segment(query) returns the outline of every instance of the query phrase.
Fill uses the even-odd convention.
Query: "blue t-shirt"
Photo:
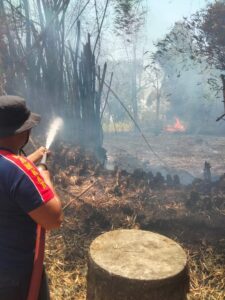
[[[0,150],[0,270],[14,271],[18,274],[31,270],[33,263],[36,235],[36,224],[31,218],[28,213],[44,204],[54,197],[52,190],[48,187],[40,173],[33,163],[26,158],[14,154],[6,150]]]

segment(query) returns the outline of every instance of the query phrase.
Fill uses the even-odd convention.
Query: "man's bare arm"
[[[43,147],[41,147],[29,155],[27,158],[34,163],[38,162],[43,156],[47,151],[47,155],[48,154],[51,152],[45,148],[46,147],[41,146]]]
[[[37,223],[47,230],[55,229],[56,228],[60,227],[61,224],[63,219],[63,215],[62,210],[61,203],[58,196],[55,191],[53,185],[51,181],[49,172],[46,170],[42,171],[40,171],[45,181],[48,185],[53,191],[55,196],[54,197],[54,198],[49,201],[45,204],[45,203],[36,209],[32,210],[34,211],[29,212],[29,216]]]

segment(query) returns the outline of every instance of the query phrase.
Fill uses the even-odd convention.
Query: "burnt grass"
[[[145,172],[141,169],[136,169],[132,173],[116,168],[111,171],[107,170],[89,153],[78,147],[58,144],[51,163],[55,183],[64,205],[71,203],[64,211],[65,219],[61,228],[48,234],[47,238],[46,257],[46,265],[48,270],[51,293],[54,300],[60,299],[85,299],[86,289],[87,255],[90,243],[100,234],[110,230],[121,228],[134,228],[156,232],[173,239],[183,246],[188,256],[190,273],[190,288],[189,299],[225,299],[225,293],[225,202],[224,198],[225,188],[225,177],[221,177],[213,184],[199,180],[187,186],[181,185],[177,179],[172,181],[165,178],[159,174],[154,175],[150,172]],[[94,182],[94,185],[84,194],[80,198],[76,197]]]

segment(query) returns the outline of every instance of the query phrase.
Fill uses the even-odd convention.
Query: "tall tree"
[[[183,58],[188,59],[188,65],[186,62],[186,67],[190,67],[192,65],[201,63],[204,70],[214,68],[220,72],[220,75],[218,78],[212,77],[209,71],[207,71],[209,75],[208,82],[211,86],[217,96],[223,91],[224,98],[223,101],[225,110],[225,79],[224,81],[225,66],[225,1],[215,1],[214,3],[207,5],[207,7],[193,15],[190,19],[185,19],[182,25],[184,32],[180,31],[171,35],[166,37],[158,46],[158,55],[164,55],[172,46],[174,53],[183,54]],[[185,33],[189,38],[188,44],[182,45],[176,42],[180,39],[180,36]],[[219,77],[221,78],[220,84],[218,79]],[[191,58],[192,63],[189,62]]]
[[[217,70],[207,62],[206,57],[202,56],[196,54],[198,49],[196,41],[186,23],[187,22],[180,22],[175,24],[171,31],[167,34],[165,38],[157,44],[157,50],[153,57],[161,67],[165,75],[162,83],[162,87],[164,91],[164,95],[168,95],[169,104],[167,113],[167,117],[170,119],[178,116],[189,124],[189,129],[193,131],[200,130],[205,131],[210,119],[212,119],[210,127],[215,128],[215,118],[219,112],[218,108],[215,104],[216,97],[221,97],[221,94],[215,95],[215,89],[212,84],[218,76],[218,70]]]

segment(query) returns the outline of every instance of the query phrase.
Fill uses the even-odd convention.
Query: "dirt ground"
[[[104,145],[107,149],[110,160],[109,167],[114,170],[107,170],[103,167],[88,153],[71,145],[58,145],[55,150],[51,165],[54,175],[55,184],[65,206],[72,202],[64,211],[65,219],[62,228],[49,234],[47,239],[46,258],[47,269],[49,274],[52,299],[56,300],[69,299],[84,300],[86,291],[87,256],[90,243],[101,233],[119,228],[132,228],[148,230],[166,235],[181,244],[184,248],[188,256],[190,272],[190,289],[189,300],[202,300],[225,299],[225,198],[225,177],[220,177],[224,172],[224,152],[225,138],[215,137],[194,137],[183,135],[176,135],[148,136],[154,150],[165,162],[175,172],[182,170],[186,177],[186,173],[201,177],[205,159],[211,163],[213,174],[220,178],[212,184],[199,180],[194,180],[193,184],[185,186],[176,181],[171,182],[156,174],[160,165],[158,160],[147,148],[139,137],[125,134],[106,136]],[[126,167],[129,172],[117,168],[113,169],[114,164],[113,160],[117,160],[116,165],[122,168]],[[84,190],[94,184],[83,196],[77,197]],[[155,167],[154,175],[148,171]],[[143,167],[144,171],[139,168]]]
[[[158,135],[151,135],[145,132],[145,135],[153,150],[157,155],[157,156],[149,149],[142,137],[138,133],[134,134],[130,133],[109,134],[105,135],[104,146],[107,150],[107,154],[109,159],[108,163],[109,169],[113,164],[114,159],[122,169],[124,168],[130,171],[138,167],[142,167],[146,170],[160,171],[163,173],[179,173],[180,176],[183,177],[184,183],[190,183],[194,177],[198,177],[202,178],[203,172],[204,162],[207,161],[211,164],[212,168],[211,167],[212,176],[216,178],[225,172],[225,137],[208,136],[200,135],[190,135],[183,133],[165,133]]]

